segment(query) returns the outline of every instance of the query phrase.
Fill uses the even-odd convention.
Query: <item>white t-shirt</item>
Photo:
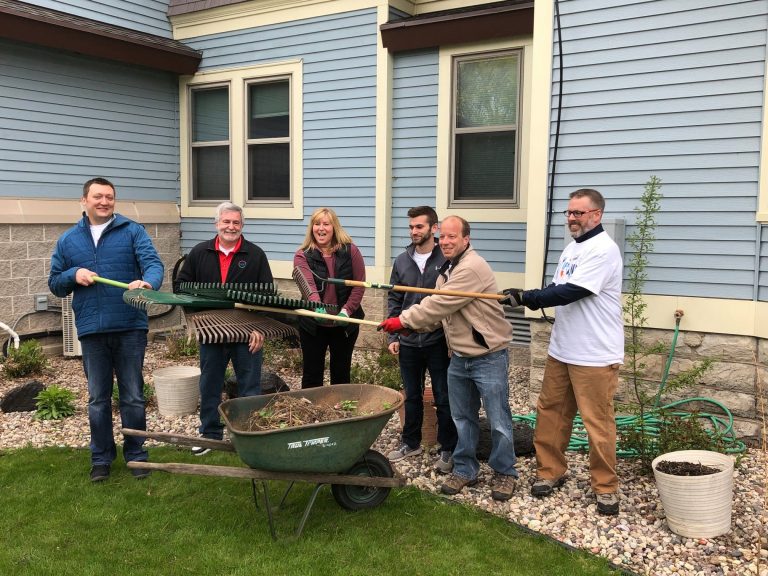
[[[564,363],[586,366],[604,366],[623,363],[624,353],[624,333],[621,298],[622,276],[623,265],[618,247],[606,232],[602,232],[580,243],[573,241],[566,247],[561,255],[553,280],[556,285],[568,283],[585,288],[593,294],[567,305],[556,307],[556,318],[550,339],[549,354]]]
[[[414,251],[413,255],[413,259],[418,267],[421,273],[423,274],[425,267],[427,261],[432,254],[432,252],[424,253],[422,254]]]
[[[93,240],[95,245],[97,245],[101,235],[107,226],[115,219],[113,215],[108,221],[102,224],[96,225],[90,225],[90,229]]]

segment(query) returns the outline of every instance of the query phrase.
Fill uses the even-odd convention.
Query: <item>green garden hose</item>
[[[714,399],[705,397],[697,397],[682,399],[659,407],[660,399],[667,382],[678,337],[680,321],[684,313],[679,309],[675,313],[675,328],[669,353],[660,385],[655,397],[652,409],[640,415],[632,415],[616,416],[617,435],[621,438],[622,432],[634,430],[644,432],[646,436],[652,438],[660,436],[661,429],[671,417],[704,419],[705,424],[704,428],[711,437],[720,439],[725,446],[725,453],[743,453],[747,446],[735,437],[732,414],[725,405]],[[567,450],[587,452],[589,447],[586,429],[579,414],[574,419],[571,437]],[[674,410],[682,405],[697,402],[714,406],[722,411],[722,415],[699,411],[691,412]],[[513,416],[513,420],[526,423],[535,428],[536,422],[535,412],[527,415]],[[616,455],[620,457],[638,457],[636,451],[619,449]]]

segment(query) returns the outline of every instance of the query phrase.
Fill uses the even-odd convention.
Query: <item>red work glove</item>
[[[378,325],[377,330],[379,331],[383,330],[389,333],[399,333],[405,335],[411,334],[413,332],[403,325],[399,317],[394,317],[392,318],[388,318]]]

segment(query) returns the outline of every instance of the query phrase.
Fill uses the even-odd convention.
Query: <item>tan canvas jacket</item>
[[[438,295],[431,295],[401,313],[401,320],[405,326],[417,331],[433,331],[437,322],[442,322],[449,349],[462,356],[477,357],[505,348],[512,340],[512,326],[505,318],[503,309],[497,300]],[[449,272],[447,282],[441,275],[435,287],[448,290],[497,293],[498,289],[493,272],[487,263],[470,245]]]

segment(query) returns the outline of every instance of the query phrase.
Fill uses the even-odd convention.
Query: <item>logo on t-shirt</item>
[[[575,271],[577,267],[577,259],[571,260],[565,259],[559,264],[557,273],[556,275],[558,279],[568,279],[572,276]]]

